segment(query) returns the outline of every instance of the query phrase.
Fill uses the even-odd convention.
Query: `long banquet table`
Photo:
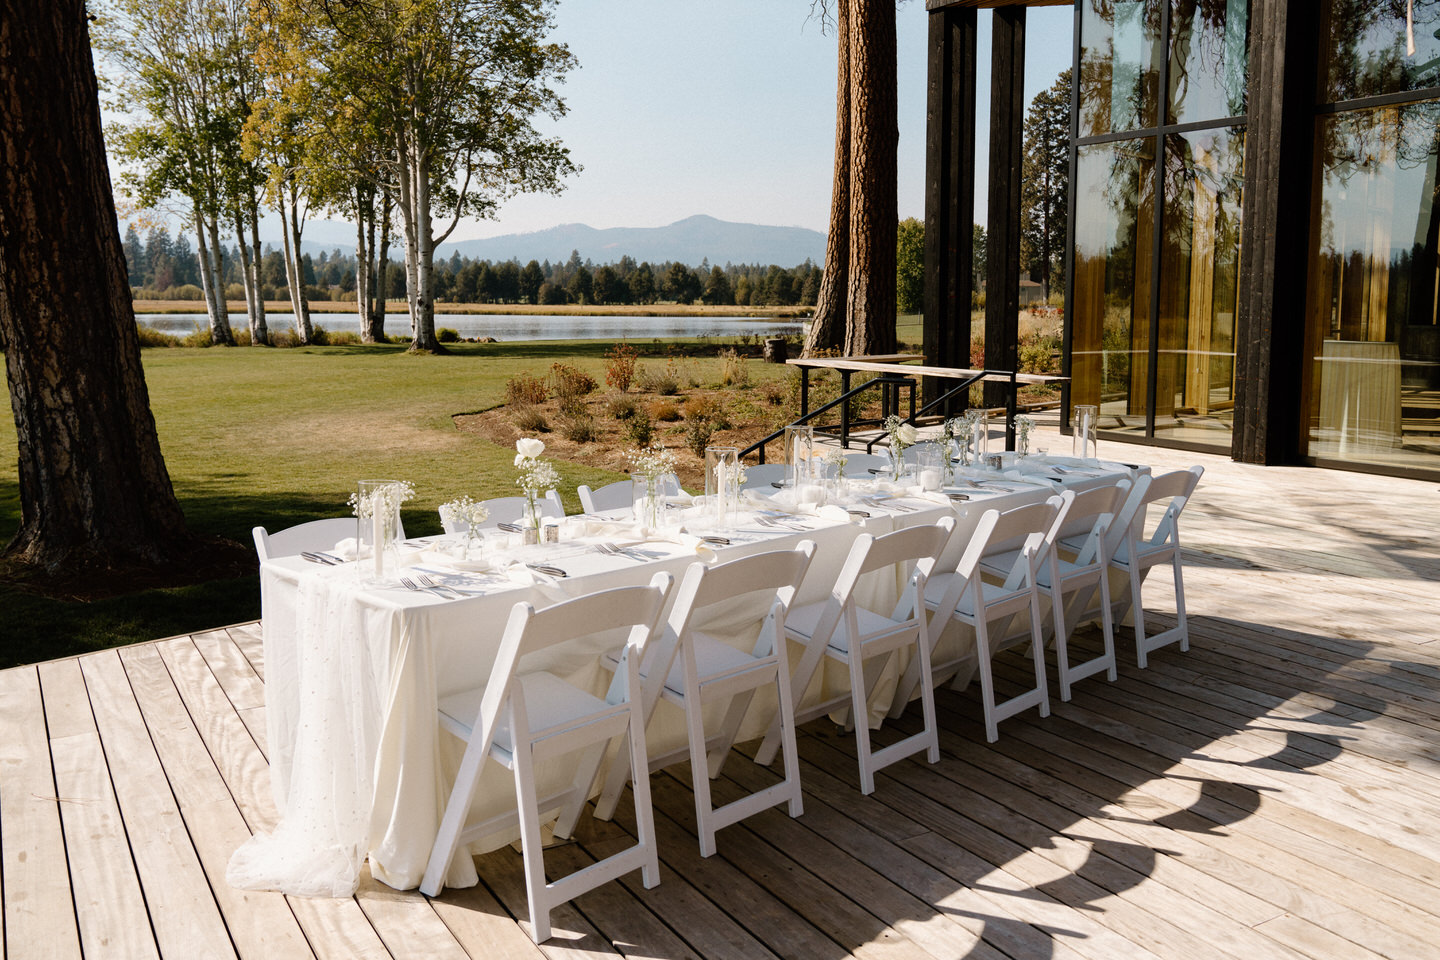
[[[693,538],[649,539],[633,546],[645,561],[601,553],[597,543],[617,540],[602,523],[569,520],[571,540],[523,548],[569,574],[558,579],[514,568],[506,574],[468,572],[445,566],[429,553],[412,554],[403,575],[428,575],[467,594],[462,600],[447,597],[365,577],[360,564],[324,567],[293,556],[263,562],[261,580],[268,750],[273,794],[281,819],[273,832],[252,837],[231,860],[229,879],[234,885],[307,895],[346,896],[354,891],[365,859],[374,878],[399,889],[414,888],[421,878],[463,746],[440,732],[436,719],[439,697],[485,684],[509,611],[518,601],[543,606],[589,592],[647,580],[661,569],[678,577],[697,557]],[[919,493],[863,502],[868,518],[846,517],[842,509],[798,514],[778,526],[762,525],[753,509],[742,510],[727,545],[714,548],[718,562],[813,540],[818,548],[796,602],[824,600],[855,537],[954,516],[958,526],[948,550],[959,554],[986,509],[1002,510],[1043,499],[1064,487],[1079,490],[1149,470],[1116,463],[1061,474],[1034,459],[1018,464],[1033,476],[972,472],[981,484],[961,486],[965,501]],[[564,646],[521,665],[523,670],[547,670],[601,696],[610,680],[597,655],[616,643],[603,637],[594,646]],[[492,765],[481,782],[472,816],[487,817],[514,806],[513,786],[506,772]],[[659,755],[684,744],[683,716],[664,703],[646,732],[650,754]],[[849,680],[842,669],[820,673],[797,707],[845,692]],[[878,609],[895,603],[903,571],[868,585],[868,601]],[[774,709],[756,698],[741,739],[762,734]],[[458,856],[446,885],[471,886],[478,881],[470,857]],[[882,717],[894,687],[894,676],[876,687],[872,724]],[[951,626],[940,642],[952,655],[974,640]],[[514,838],[497,834],[485,846],[486,850]]]

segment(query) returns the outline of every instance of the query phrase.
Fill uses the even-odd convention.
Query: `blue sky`
[[[523,196],[503,204],[496,219],[460,224],[452,240],[531,231],[574,221],[597,227],[662,225],[699,213],[727,220],[826,229],[833,153],[836,53],[834,36],[809,19],[810,0],[627,0],[625,4],[561,0],[554,39],[568,44],[581,64],[561,89],[571,112],[545,130],[560,135],[584,170],[557,196]],[[899,215],[923,217],[927,15],[922,0],[906,0],[898,6]],[[1073,11],[1065,6],[1029,10],[1025,98],[1050,85],[1071,59]],[[980,11],[980,115],[988,116],[989,11]],[[977,132],[977,160],[983,166],[989,121],[982,119]],[[984,178],[977,178],[977,220],[984,217]]]

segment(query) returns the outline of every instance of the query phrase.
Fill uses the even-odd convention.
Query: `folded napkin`
[[[354,560],[358,555],[358,542],[356,538],[346,538],[337,542],[329,552],[344,560]]]

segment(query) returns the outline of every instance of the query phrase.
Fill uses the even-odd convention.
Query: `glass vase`
[[[982,467],[986,466],[986,457],[988,453],[989,426],[988,421],[988,415],[982,414],[977,418],[972,429],[972,442],[974,461],[977,466]]]
[[[733,528],[738,511],[740,462],[738,447],[706,447],[705,455],[706,498],[710,508],[712,519],[717,529],[726,530]]]
[[[398,568],[398,552],[397,539],[399,527],[400,483],[392,480],[360,480],[357,484],[357,560],[361,561],[361,569],[377,579],[383,579],[387,573],[387,566],[392,571]]]
[[[648,529],[659,529],[663,515],[663,499],[661,495],[661,477],[637,473],[631,475],[632,503],[633,516],[636,523]]]
[[[1094,405],[1077,405],[1073,408],[1072,421],[1072,456],[1084,460],[1097,458],[1096,445],[1096,430],[1098,418],[1098,407]]]
[[[815,481],[816,451],[813,428],[807,425],[793,426],[785,427],[784,438],[785,461],[788,467],[787,474],[788,486],[792,489]]]

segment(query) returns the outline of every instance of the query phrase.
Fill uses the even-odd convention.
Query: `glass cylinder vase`
[[[815,481],[815,469],[817,465],[816,450],[813,429],[810,425],[786,426],[783,436],[788,486],[792,489]]]
[[[1077,458],[1088,460],[1096,458],[1096,433],[1098,418],[1098,407],[1094,405],[1075,405],[1072,414],[1072,455]]]
[[[706,447],[705,454],[706,500],[709,505],[712,519],[717,529],[726,530],[733,528],[738,510],[740,465],[738,447]]]
[[[399,529],[400,485],[396,480],[360,480],[357,484],[356,508],[357,524],[357,560],[361,561],[363,569],[378,579],[385,578],[387,560],[393,567],[398,559],[396,544]]]
[[[974,462],[979,467],[985,467],[988,453],[989,425],[988,414],[981,412],[977,418],[972,429],[972,446]]]
[[[649,529],[658,529],[662,523],[664,502],[661,493],[661,477],[640,473],[631,474],[632,508],[635,523]]]

